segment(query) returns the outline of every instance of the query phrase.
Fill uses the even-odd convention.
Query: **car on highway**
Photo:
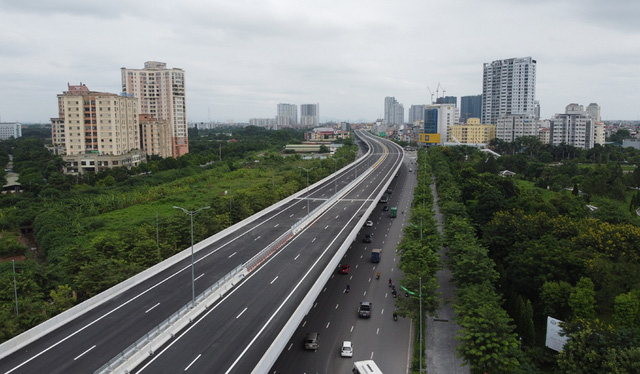
[[[304,348],[307,350],[317,350],[319,347],[319,335],[321,335],[317,332],[310,332],[306,334],[304,342]]]
[[[372,243],[372,235],[370,234],[366,234],[363,239],[363,242],[366,243]]]
[[[352,357],[353,355],[353,347],[351,342],[349,341],[343,341],[340,351],[340,355],[343,357]]]
[[[383,206],[382,210],[384,211],[388,211],[389,210],[389,206],[385,205],[386,206]]]
[[[365,227],[371,227],[373,226],[373,222],[370,220],[369,220],[365,222]]]
[[[358,308],[358,315],[361,317],[366,318],[370,318],[371,316],[371,311],[372,303],[370,302],[361,302]]]
[[[340,274],[349,274],[350,270],[350,265],[345,264],[340,266],[339,271]]]

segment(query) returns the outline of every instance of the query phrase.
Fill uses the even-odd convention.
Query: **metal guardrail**
[[[169,329],[192,310],[191,302],[188,303],[157,326],[128,347],[123,351],[93,373],[112,373],[135,354],[146,347],[156,338]],[[196,297],[195,302],[196,306],[216,291],[242,270],[244,266],[240,265]]]

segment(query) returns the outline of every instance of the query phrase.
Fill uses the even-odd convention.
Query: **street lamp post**
[[[423,339],[422,335],[423,333],[422,322],[423,318],[422,311],[422,294],[421,277],[419,277],[419,315],[420,313],[419,320],[420,332],[419,336],[420,344],[420,355],[419,362],[420,360],[419,369],[419,373],[422,373],[422,356],[423,352],[422,347]],[[414,296],[415,296],[415,292],[413,292],[402,286],[400,287],[406,291],[404,292],[406,292]]]
[[[314,169],[317,167],[314,167],[309,169],[299,166],[298,168],[305,170],[307,173],[307,188],[306,186],[307,194],[307,214],[308,216],[310,212],[309,211],[310,207],[309,206],[309,172]]]
[[[195,305],[195,283],[194,262],[194,245],[193,222],[193,216],[202,210],[209,209],[210,206],[203,207],[194,211],[190,211],[178,206],[173,206],[173,208],[182,210],[182,211],[190,216],[191,228],[191,258],[192,292],[192,300],[191,307],[193,308]]]

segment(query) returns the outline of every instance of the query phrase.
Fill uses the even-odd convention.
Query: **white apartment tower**
[[[276,124],[277,128],[275,129],[279,129],[283,127],[289,127],[298,125],[297,109],[297,105],[284,103],[278,103],[277,106]]]
[[[587,106],[586,110],[587,114],[596,122],[601,122],[601,116],[600,112],[601,110],[600,106],[596,103],[591,103]]]
[[[498,118],[496,125],[496,138],[503,140],[507,142],[512,142],[516,139],[523,136],[539,136],[540,121],[528,116],[520,114],[511,114],[509,115],[504,115]]]
[[[585,149],[591,149],[594,145],[596,137],[594,123],[596,122],[584,110],[582,105],[574,104],[569,104],[566,108],[564,114],[557,114],[550,120],[551,137],[550,135],[551,144],[558,145],[563,143]]]
[[[403,105],[399,103],[394,97],[385,97],[384,118],[385,122],[389,125],[399,125],[404,123],[404,109]]]
[[[172,137],[171,144],[173,157],[177,158],[189,152],[188,141],[187,121],[185,91],[185,73],[183,69],[176,68],[168,69],[165,62],[149,61],[144,64],[144,69],[133,69],[121,68],[122,82],[122,91],[126,93],[131,94],[139,99],[138,113],[149,115],[159,121],[166,121],[170,124]]]
[[[319,126],[319,104],[301,104],[300,109],[301,114],[300,119],[300,125],[308,127],[315,127]]]
[[[534,118],[536,109],[535,91],[536,83],[536,61],[530,57],[499,60],[484,64],[481,122],[485,124],[496,124],[499,117],[504,115],[517,114]]]

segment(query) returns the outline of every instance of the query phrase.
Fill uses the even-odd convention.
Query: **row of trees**
[[[433,206],[434,202],[430,187],[431,179],[431,171],[424,159],[426,155],[420,152],[419,157],[421,167],[416,171],[419,183],[414,190],[410,214],[409,225],[404,228],[404,234],[398,248],[398,252],[401,257],[399,268],[403,271],[404,277],[401,281],[402,286],[414,295],[408,298],[399,298],[396,302],[396,306],[400,315],[408,316],[417,322],[420,318],[420,312],[432,314],[439,308],[439,301],[438,282],[435,273],[441,268],[440,257],[441,240],[433,213]],[[419,338],[425,339],[423,334],[416,330],[416,339],[417,345],[414,351],[413,367],[414,373],[419,369],[420,361],[424,356],[419,349]]]
[[[470,366],[473,373],[485,372],[512,373],[521,366],[520,350],[512,319],[501,306],[501,296],[495,286],[498,276],[494,262],[489,258],[487,249],[480,244],[466,211],[465,206],[461,203],[463,193],[459,188],[441,148],[431,148],[427,157],[436,179],[439,202],[444,219],[444,229],[445,243],[448,247],[449,264],[457,289],[456,293],[457,299],[454,305],[456,316],[456,321],[461,327],[457,337],[461,343],[457,352]],[[524,330],[530,331],[533,326],[517,326]]]

